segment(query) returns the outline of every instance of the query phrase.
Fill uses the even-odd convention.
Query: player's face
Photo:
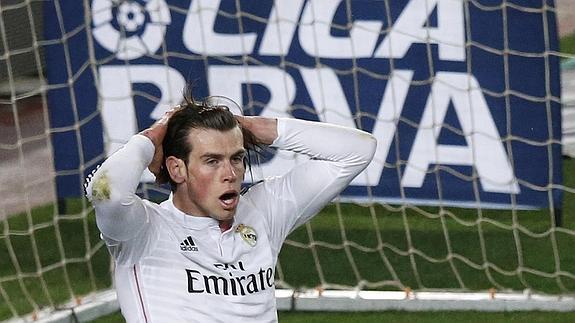
[[[221,221],[226,221],[232,219],[236,211],[240,196],[240,190],[245,171],[244,161],[245,153],[243,146],[243,137],[240,129],[237,127],[224,132],[211,129],[192,129],[187,138],[192,146],[191,152],[188,158],[186,186],[189,211],[195,216],[208,216]]]

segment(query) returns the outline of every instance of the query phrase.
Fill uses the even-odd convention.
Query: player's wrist
[[[165,126],[163,127],[153,126],[151,127],[146,129],[140,132],[139,134],[144,136],[150,139],[154,145],[156,147],[157,147],[161,146],[163,139],[164,135],[165,137],[166,130]]]
[[[161,147],[164,138],[166,133],[167,129],[168,122],[170,118],[177,110],[181,109],[181,106],[177,106],[164,113],[164,115],[153,124],[153,125],[139,133],[140,134],[149,138],[156,147]]]

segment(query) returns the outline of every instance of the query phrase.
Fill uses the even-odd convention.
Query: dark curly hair
[[[260,146],[255,137],[249,130],[242,128],[228,107],[223,105],[215,105],[211,103],[209,99],[198,101],[193,98],[190,84],[184,90],[184,98],[179,108],[170,118],[167,127],[166,135],[163,140],[163,152],[164,160],[157,181],[159,184],[169,183],[173,192],[175,192],[177,187],[175,182],[171,178],[169,174],[165,163],[167,157],[173,156],[182,160],[187,164],[189,154],[193,148],[188,140],[188,135],[192,129],[212,129],[220,131],[227,131],[239,126],[242,132],[244,141],[244,147],[248,152],[248,158],[246,158],[246,166],[250,166],[250,152],[259,152]]]

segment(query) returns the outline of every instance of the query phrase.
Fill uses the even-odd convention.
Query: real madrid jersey
[[[278,119],[278,138],[273,142],[275,147],[307,155],[310,159],[281,176],[269,178],[249,189],[240,199],[233,224],[227,231],[221,232],[218,221],[208,217],[198,217],[186,214],[175,207],[170,199],[158,205],[134,195],[141,175],[153,157],[154,147],[148,138],[137,134],[121,149],[105,161],[88,184],[87,192],[95,207],[99,229],[115,261],[115,284],[122,312],[128,322],[230,322],[234,321],[267,322],[277,321],[274,287],[275,266],[282,243],[291,231],[308,220],[348,185],[350,181],[368,165],[375,151],[375,139],[365,132],[326,124],[290,119]]]

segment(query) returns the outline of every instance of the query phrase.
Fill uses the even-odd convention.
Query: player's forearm
[[[151,161],[154,151],[154,146],[149,139],[139,134],[131,138],[129,142],[122,148],[109,157],[95,173],[89,182],[86,189],[87,196],[95,207],[98,224],[103,234],[116,240],[125,240],[131,236],[131,232],[135,230],[146,221],[142,201],[135,193],[142,174]]]
[[[315,159],[325,160],[340,163],[346,167],[351,169],[357,174],[367,166],[373,157],[377,143],[374,137],[369,133],[355,129],[319,122],[314,122],[292,119],[278,119],[278,136],[272,146],[283,149],[305,154]]]

